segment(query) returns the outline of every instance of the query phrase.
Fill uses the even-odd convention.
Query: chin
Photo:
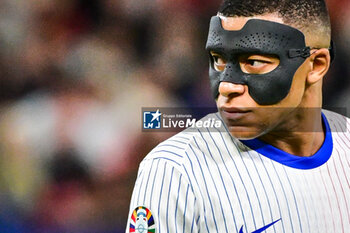
[[[259,137],[264,133],[260,131],[259,130],[246,127],[228,127],[231,135],[236,138],[239,139],[243,140],[247,140],[254,139]]]

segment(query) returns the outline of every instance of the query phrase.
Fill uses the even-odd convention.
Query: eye
[[[225,69],[226,65],[226,61],[221,55],[214,52],[210,52],[210,54],[212,58],[214,64],[214,68],[218,71],[222,72]]]
[[[215,64],[220,65],[224,65],[225,63],[224,59],[220,56],[218,55],[213,55],[213,59],[215,63]]]
[[[251,66],[255,67],[259,67],[263,66],[267,63],[269,63],[265,61],[253,60],[248,60],[247,63]]]
[[[240,56],[239,61],[241,69],[244,73],[251,74],[265,74],[270,72],[277,68],[280,62],[279,58],[275,56],[271,55],[248,55],[244,56]]]

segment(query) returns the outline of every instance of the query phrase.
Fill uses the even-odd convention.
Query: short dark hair
[[[325,0],[224,0],[221,5],[218,12],[220,15],[228,17],[250,17],[256,15],[262,15],[268,13],[276,13],[283,19],[284,23],[295,27],[301,30],[313,31],[315,28],[318,33],[321,27],[324,35],[330,38],[331,30],[329,14]]]

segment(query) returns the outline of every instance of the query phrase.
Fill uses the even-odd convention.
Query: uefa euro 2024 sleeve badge
[[[129,232],[142,233],[154,233],[156,232],[155,227],[155,222],[151,212],[148,208],[141,206],[139,207],[138,207],[133,211],[131,216]]]

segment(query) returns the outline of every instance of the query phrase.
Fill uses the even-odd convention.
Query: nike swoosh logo
[[[264,231],[276,223],[282,219],[279,219],[261,228],[256,230],[253,232],[251,233],[260,233]],[[240,229],[239,233],[243,233],[243,224],[242,227]]]

